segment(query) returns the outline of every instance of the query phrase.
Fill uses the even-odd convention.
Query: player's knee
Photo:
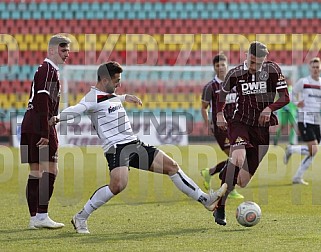
[[[249,181],[238,180],[237,183],[237,185],[241,188],[245,188],[247,185]]]
[[[31,170],[29,173],[30,175],[37,178],[41,178],[42,176],[42,171]]]
[[[57,175],[58,173],[58,166],[56,162],[49,162],[48,171],[50,173]]]
[[[318,148],[312,148],[310,151],[310,155],[313,156],[315,156],[316,155],[318,150],[316,149]]]
[[[110,181],[109,187],[111,191],[114,195],[116,195],[123,191],[126,187],[127,185],[127,181],[123,181],[119,180],[117,181]]]
[[[252,176],[247,172],[242,169],[241,169],[237,178],[237,185],[242,188],[246,187],[251,179]]]
[[[164,168],[163,173],[169,175],[169,176],[173,175],[177,173],[180,167],[179,166],[176,161],[174,161],[168,164],[164,165]]]

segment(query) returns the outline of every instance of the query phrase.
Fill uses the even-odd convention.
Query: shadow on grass
[[[96,234],[92,233],[89,235],[82,236],[81,242],[86,243],[96,243],[110,241],[112,242],[133,240],[133,241],[149,239],[160,239],[166,237],[181,237],[187,235],[191,235],[191,234],[196,236],[200,233],[202,233],[214,231],[215,233],[220,232],[245,232],[248,230],[244,229],[224,230],[223,227],[219,232],[217,229],[207,228],[192,228],[188,229],[177,229],[171,230],[150,232],[150,231],[145,232],[143,231],[132,232],[112,233],[103,233]],[[75,234],[78,238],[81,234]]]
[[[249,231],[251,230],[242,228],[234,229],[227,229],[224,227],[218,227],[216,228],[188,228],[159,231],[148,231],[126,232],[127,231],[116,233],[107,232],[105,233],[96,233],[93,230],[91,234],[78,234],[73,230],[68,230],[64,229],[58,230],[41,229],[37,230],[22,229],[0,230],[0,243],[4,244],[8,242],[15,242],[30,241],[34,242],[34,240],[38,238],[42,240],[54,240],[75,239],[76,242],[87,243],[106,243],[106,241],[125,241],[132,240],[134,241],[148,239],[154,239],[168,237],[178,237],[192,234],[196,236],[199,234],[207,232],[223,233],[245,232]]]

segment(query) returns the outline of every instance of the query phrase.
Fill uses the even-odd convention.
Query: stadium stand
[[[149,64],[157,66],[187,65],[191,66],[210,65],[213,55],[221,51],[226,51],[231,64],[237,64],[243,60],[243,51],[249,41],[259,39],[268,44],[271,52],[269,58],[285,65],[302,65],[310,55],[317,55],[319,51],[320,37],[317,33],[321,24],[321,3],[313,0],[276,0],[272,1],[262,0],[134,0],[111,0],[107,2],[103,0],[3,0],[0,4],[0,25],[1,29],[0,42],[0,122],[1,126],[0,137],[9,135],[9,120],[11,112],[22,112],[25,108],[34,71],[46,56],[47,40],[54,34],[62,32],[68,33],[73,40],[72,51],[68,64],[79,65],[98,64],[107,60],[116,60],[125,65]],[[201,88],[205,83],[195,82],[186,75],[174,81],[175,85],[169,87],[168,82],[172,75],[167,71],[160,76],[144,73],[128,76],[124,80],[123,91],[132,92],[142,97],[146,110],[158,112],[167,110],[186,111],[194,115],[191,136],[203,136],[199,108]],[[69,104],[75,104],[88,89],[88,84],[80,81],[76,84],[77,90],[69,89]],[[299,71],[300,76],[306,74],[306,70],[303,66]],[[133,111],[138,108],[128,107]]]

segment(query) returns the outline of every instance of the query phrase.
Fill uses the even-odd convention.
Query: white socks
[[[86,219],[88,218],[90,214],[104,204],[111,199],[114,195],[110,190],[108,185],[106,186],[104,186],[96,190],[89,200],[87,202],[82,210],[77,214],[77,218]]]
[[[48,213],[37,213],[36,216],[37,219],[42,221],[43,220],[47,218],[48,217]]]
[[[296,153],[298,153],[302,155],[310,155],[308,147],[305,145],[290,145],[286,148],[288,148],[288,150],[291,154]]]
[[[313,158],[313,156],[306,156],[308,157],[304,158],[296,173],[293,178],[302,178],[305,171],[308,169],[312,162]]]
[[[207,201],[208,195],[209,194],[204,193],[193,180],[188,177],[180,168],[177,173],[169,177],[171,178],[171,179],[178,189],[187,195],[195,200],[200,202],[203,204]]]
[[[208,201],[209,195],[203,192],[194,181],[187,176],[180,168],[177,173],[171,176],[170,177],[173,182],[179,190],[195,200],[200,202],[204,204]],[[87,202],[82,210],[77,214],[77,218],[84,219],[88,219],[91,213],[97,209],[111,199],[114,195],[110,190],[108,185],[100,188],[96,190],[96,191],[92,196]]]

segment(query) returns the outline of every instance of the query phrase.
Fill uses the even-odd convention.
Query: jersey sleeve
[[[49,126],[48,122],[49,110],[49,102],[50,94],[48,89],[46,89],[48,79],[48,75],[49,67],[47,64],[42,64],[38,69],[34,77],[34,92],[37,94],[34,94],[38,97],[34,100],[37,111],[39,123],[39,132],[41,136],[48,139],[49,137]]]
[[[36,72],[34,79],[35,85],[35,92],[38,94],[47,94],[48,96],[50,95],[50,91],[51,81],[53,73],[50,71],[50,67],[49,64],[45,63],[41,64],[43,65],[40,65]]]
[[[235,69],[231,69],[227,74],[224,81],[223,81],[221,90],[225,93],[229,93],[234,87],[236,85],[235,81],[232,80],[235,79]]]
[[[235,69],[231,69],[227,74],[223,83],[222,82],[222,87],[219,93],[218,94],[216,103],[217,111],[218,112],[222,112],[226,103],[226,97],[234,87],[236,85],[235,76],[234,78],[235,73]]]
[[[213,89],[211,84],[210,83],[206,84],[203,88],[202,93],[201,100],[205,102],[210,103],[210,102],[212,99]]]
[[[89,92],[81,99],[79,103],[73,106],[71,106],[61,111],[60,115],[56,116],[58,117],[60,121],[67,121],[75,118],[82,115],[84,113],[88,111],[94,111],[96,107],[97,102],[96,97],[94,92]]]
[[[273,79],[272,80],[272,84],[276,83],[276,89],[279,95],[279,98],[273,103],[269,105],[269,106],[272,111],[275,111],[283,107],[289,103],[290,101],[286,80],[279,66],[275,63],[271,63],[271,67],[272,69],[271,74]]]

